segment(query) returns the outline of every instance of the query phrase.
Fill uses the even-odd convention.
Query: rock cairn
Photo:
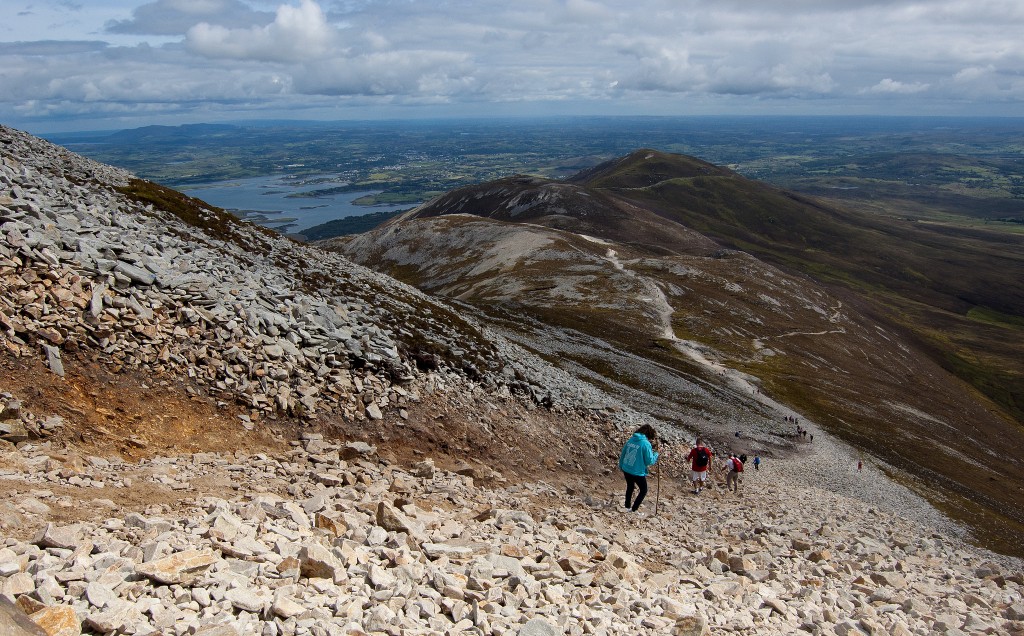
[[[170,474],[187,489],[190,481],[228,475],[233,486],[225,497],[201,496],[180,506],[154,506],[75,525],[46,524],[32,539],[0,539],[0,626],[27,618],[53,635],[102,634],[229,636],[475,634],[532,636],[558,634],[1005,634],[1024,633],[1024,582],[1019,565],[1006,565],[896,514],[819,489],[803,488],[799,506],[787,505],[788,482],[764,471],[745,476],[741,497],[714,487],[695,498],[670,481],[661,493],[657,518],[649,498],[644,518],[620,509],[618,482],[577,486],[484,479],[472,470],[442,471],[428,458],[404,468],[381,459],[366,443],[337,444],[308,433],[280,456],[205,453],[155,459],[135,465],[98,457],[86,460],[109,480],[162,480]],[[47,499],[45,473],[31,468],[47,461],[46,447],[25,443],[16,451],[26,468],[2,476],[25,515],[41,515]],[[8,627],[8,636],[38,633]]]
[[[246,405],[254,419],[279,414],[309,418],[332,413],[350,420],[381,419],[387,411],[401,412],[415,393],[482,388],[492,393],[521,395],[533,403],[582,410],[614,404],[607,397],[475,325],[463,310],[454,310],[408,286],[354,264],[340,256],[294,242],[180,195],[168,207],[184,207],[175,214],[140,200],[133,192],[167,193],[121,170],[100,164],[18,131],[0,126],[0,342],[14,356],[39,356],[60,376],[68,354],[123,369],[187,378],[193,390]],[[636,418],[620,405],[617,417],[630,421]]]

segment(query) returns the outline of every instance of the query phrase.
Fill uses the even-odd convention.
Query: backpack
[[[733,461],[733,470],[736,472],[743,472],[743,464],[739,458],[734,457],[732,461]]]
[[[694,465],[699,468],[707,467],[709,462],[709,456],[706,448],[702,447],[697,447],[696,452]]]

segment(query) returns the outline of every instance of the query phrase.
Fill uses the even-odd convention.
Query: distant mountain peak
[[[667,153],[651,149],[640,149],[620,158],[614,159],[579,173],[567,180],[574,183],[584,183],[591,187],[606,189],[624,189],[648,187],[666,180],[704,176],[735,176],[734,172],[694,157],[683,155]]]

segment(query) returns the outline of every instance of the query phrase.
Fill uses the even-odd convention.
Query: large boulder
[[[182,585],[190,583],[200,576],[209,567],[219,559],[211,550],[187,550],[147,563],[135,565],[137,573],[158,583],[168,585],[180,584]]]

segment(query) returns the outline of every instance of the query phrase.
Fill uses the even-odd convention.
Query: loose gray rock
[[[48,522],[32,543],[47,548],[73,549],[78,547],[81,543],[82,539],[80,528],[73,526],[58,526]]]
[[[518,636],[558,636],[559,632],[554,627],[544,620],[539,618],[535,618],[528,621],[520,627],[517,633]]]
[[[50,370],[56,375],[63,378],[65,376],[65,372],[59,348],[51,345],[43,345],[46,354],[47,364]]]

